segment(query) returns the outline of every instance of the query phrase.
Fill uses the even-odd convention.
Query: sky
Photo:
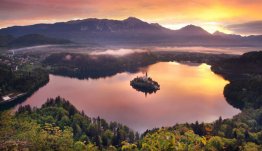
[[[39,23],[51,23],[78,19],[93,18],[104,18],[121,20],[130,17],[128,16],[136,17],[147,22],[153,23],[157,22],[163,26],[173,29],[178,29],[189,24],[200,26],[209,32],[212,33],[218,30],[227,33],[247,35],[256,34],[262,34],[262,0],[0,0],[0,28],[2,28],[17,25],[27,25]]]

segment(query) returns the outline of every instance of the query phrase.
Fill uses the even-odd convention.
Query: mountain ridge
[[[146,44],[144,45],[152,44],[156,45],[160,44],[165,45],[176,45],[197,46],[201,45],[212,46],[262,46],[262,41],[261,36],[250,36],[242,37],[241,35],[221,34],[216,33],[212,34],[208,32],[202,28],[198,26],[192,25],[188,25],[180,29],[176,30],[169,29],[162,26],[157,23],[150,23],[146,22],[134,17],[129,17],[126,19],[120,20],[89,18],[81,20],[73,20],[65,22],[60,22],[49,24],[37,24],[25,26],[16,26],[0,29],[0,34],[7,34],[15,36],[22,36],[28,34],[42,34],[42,35],[54,38],[63,38],[65,37],[69,40],[79,43],[87,43],[112,44],[116,45],[121,44]]]

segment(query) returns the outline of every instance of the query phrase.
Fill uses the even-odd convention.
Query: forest
[[[59,97],[52,99],[48,99],[46,103],[42,105],[42,107],[38,109],[27,106],[20,107],[17,111],[14,116],[10,116],[10,112],[6,111],[1,113],[1,145],[0,149],[11,149],[8,147],[17,147],[18,149],[24,148],[28,148],[31,150],[74,150],[80,147],[86,147],[87,149],[96,148],[100,150],[104,148],[108,149],[120,147],[122,142],[125,141],[132,143],[136,142],[139,138],[139,134],[134,132],[126,126],[115,122],[111,122],[109,123],[99,117],[95,118],[91,118],[85,115],[84,112],[80,112],[67,101]]]
[[[224,95],[228,102],[233,106],[240,109],[249,108],[260,108],[262,105],[262,67],[261,69],[262,63],[262,51],[258,51],[256,52],[250,52],[246,53],[241,56],[234,58],[221,60],[217,62],[213,65],[211,69],[216,73],[222,75],[226,79],[231,82],[225,86],[224,91]]]
[[[140,135],[127,127],[121,124],[114,122],[109,123],[99,117],[93,118],[86,116],[84,112],[79,111],[67,101],[60,97],[53,99],[48,99],[46,103],[40,108],[32,108],[28,105],[20,107],[14,115],[9,111],[3,111],[0,115],[1,120],[0,129],[0,150],[62,150],[113,150],[144,150],[161,150],[165,151],[172,150],[200,150],[215,151],[226,150],[230,151],[235,150],[252,150],[257,151],[261,150],[262,136],[262,109],[247,109],[242,112],[231,119],[224,119],[220,118],[212,123],[193,123],[177,124],[171,127],[164,127],[147,131]]]
[[[33,92],[40,87],[47,83],[49,80],[48,72],[45,70],[39,67],[33,68],[22,69],[18,71],[14,71],[10,66],[4,64],[0,64],[0,96],[1,96],[12,94],[27,93],[29,94]],[[0,97],[0,102],[2,101],[2,97]]]
[[[66,100],[61,97],[48,99],[46,103],[39,108],[33,108],[28,105],[22,106],[14,113],[8,110],[0,112],[0,150],[80,150],[108,150],[112,151],[116,150],[135,151],[151,151],[158,150],[162,151],[177,150],[184,150],[193,151],[197,150],[214,151],[218,151],[222,150],[229,151],[257,151],[262,150],[262,135],[261,80],[261,60],[262,52],[250,52],[241,56],[225,57],[209,62],[212,66],[212,70],[216,73],[221,75],[231,82],[224,88],[224,94],[228,102],[233,106],[242,110],[242,112],[230,119],[222,119],[221,117],[215,121],[210,123],[199,123],[199,122],[179,124],[174,123],[174,126],[164,127],[148,130],[141,134],[139,134],[126,126],[115,122],[108,122],[100,117],[94,118],[88,117],[85,113],[78,110]],[[76,55],[67,57],[68,54],[64,54],[64,58],[70,60],[80,58]],[[153,62],[158,59],[154,55],[154,59],[149,59],[149,63]],[[47,63],[58,61],[54,57]],[[61,65],[66,64],[67,60],[64,60]],[[54,64],[58,66],[60,61]],[[87,70],[92,72],[92,68]],[[2,82],[7,82],[3,78]],[[22,91],[22,88],[17,89]],[[75,61],[79,64],[82,63]]]

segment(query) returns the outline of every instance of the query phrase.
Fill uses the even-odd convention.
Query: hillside
[[[71,41],[63,39],[53,38],[48,37],[43,35],[37,34],[28,34],[16,38],[10,35],[0,35],[0,47],[20,47],[33,46],[37,45],[54,44],[62,44],[71,43]]]
[[[242,55],[236,58],[226,59],[219,61],[213,65],[211,69],[216,73],[222,75],[226,79],[231,82],[225,86],[224,90],[224,95],[228,102],[233,106],[240,109],[253,108],[260,108],[262,105],[262,87],[261,89],[262,81],[262,68],[261,70],[262,62],[262,51],[258,51],[256,52],[249,52]]]
[[[60,97],[53,99],[48,99],[46,103],[40,108],[33,108],[28,105],[19,108],[15,115],[12,115],[8,112],[0,112],[1,125],[0,128],[0,150],[53,150],[62,151],[66,150],[70,151],[73,150],[80,151],[89,150],[96,151],[100,150],[121,151],[149,151],[161,150],[165,151],[178,150],[210,150],[215,151],[226,150],[247,151],[251,149],[255,151],[261,150],[261,137],[262,109],[252,110],[253,109],[246,110],[231,119],[224,119],[220,118],[212,123],[205,123],[177,124],[171,127],[161,128],[146,131],[141,136],[125,126],[116,122],[109,123],[100,117],[92,118],[86,116],[84,112],[79,111],[67,101]]]
[[[9,35],[0,35],[0,47],[4,47],[8,45],[9,43],[15,39],[13,36]]]

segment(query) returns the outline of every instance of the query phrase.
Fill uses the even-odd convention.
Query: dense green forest
[[[252,52],[246,53],[241,56],[234,58],[221,60],[212,65],[212,70],[216,73],[221,75],[225,78],[231,82],[224,87],[224,95],[229,103],[233,106],[240,109],[249,108],[260,108],[262,105],[262,51],[257,52]]]
[[[0,64],[0,96],[2,96],[11,93],[26,93],[34,90],[40,87],[49,81],[48,71],[47,73],[43,68],[38,68],[22,69],[18,71],[14,71],[10,66],[4,64]]]

